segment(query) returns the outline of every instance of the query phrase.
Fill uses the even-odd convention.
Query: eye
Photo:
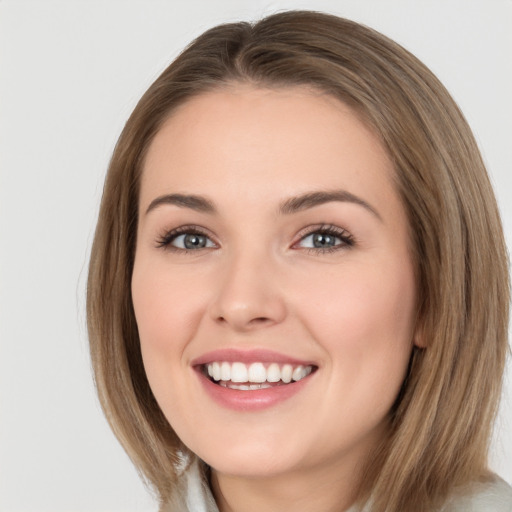
[[[295,247],[302,248],[315,251],[326,252],[353,246],[354,242],[353,237],[344,229],[333,226],[323,226],[310,231],[307,234],[303,235]]]
[[[171,250],[184,251],[191,251],[215,247],[216,245],[209,236],[205,234],[196,228],[182,227],[168,232],[161,237],[157,242],[158,247],[163,247]]]
[[[176,236],[170,244],[177,248],[190,250],[199,249],[207,247],[212,247],[215,245],[205,235],[193,233],[188,233]]]

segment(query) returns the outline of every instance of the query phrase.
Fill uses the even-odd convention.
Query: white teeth
[[[231,379],[224,379],[226,380],[230,380],[235,383],[243,383],[248,381],[248,372],[247,368],[244,363],[236,362],[231,365]]]
[[[242,391],[253,390],[264,389],[272,387],[270,384],[266,383],[250,384],[251,385],[243,384],[236,384],[231,381],[229,382],[222,381],[218,383],[223,387],[238,390],[244,390]]]
[[[312,366],[303,367],[305,366],[298,366],[293,370],[292,379],[295,381],[301,380],[310,374],[312,370]]]
[[[306,366],[300,365],[295,367],[290,364],[286,364],[281,367],[276,363],[271,363],[266,368],[263,362],[256,362],[249,365],[239,362],[230,363],[225,361],[223,362],[214,362],[206,365],[207,374],[215,381],[221,381],[220,384],[233,389],[248,390],[259,389],[270,387],[270,383],[277,383],[281,381],[285,384],[303,379],[311,373],[313,369],[312,365]]]
[[[223,362],[221,365],[221,380],[226,381],[227,381],[231,379],[231,365],[227,362]]]
[[[297,366],[293,371],[292,375],[292,379],[295,381],[297,381],[304,377],[304,367],[302,366]]]
[[[248,379],[250,382],[261,383],[265,382],[267,379],[266,371],[264,365],[261,363],[253,363],[249,366],[248,375]]]
[[[212,365],[208,365],[209,367],[212,366],[212,371],[214,380],[218,381],[221,380],[221,376],[220,365],[218,362],[214,362]]]
[[[276,363],[272,363],[267,369],[267,373],[266,380],[273,383],[278,382],[281,380],[281,372],[279,367]]]
[[[268,384],[264,383],[259,383],[261,384],[255,384],[249,385],[249,389],[252,390],[260,389],[264,389],[272,387]]]
[[[281,371],[281,378],[284,383],[290,383],[292,379],[293,369],[292,365],[288,364],[284,365]]]
[[[250,388],[250,386],[245,384],[242,384],[226,383],[226,387],[229,387],[230,389],[245,390],[249,390]]]

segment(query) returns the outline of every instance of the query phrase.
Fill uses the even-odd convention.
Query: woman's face
[[[403,382],[415,336],[415,282],[405,213],[394,186],[392,165],[380,142],[349,108],[332,97],[299,88],[271,90],[236,85],[200,95],[178,108],[162,127],[149,148],[141,182],[136,255],[132,281],[133,299],[144,363],[151,388],[163,412],[182,441],[220,474],[265,476],[359,464],[383,434],[387,416]]]

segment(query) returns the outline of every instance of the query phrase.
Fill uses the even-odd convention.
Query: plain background
[[[512,240],[511,174],[512,116],[512,0],[439,0],[235,1],[12,1],[0,1],[0,496],[0,511],[149,511],[157,509],[102,416],[91,381],[84,314],[84,293],[88,256],[105,170],[118,134],[140,95],[188,42],[209,27],[224,21],[253,20],[282,9],[305,8],[327,11],[365,23],[395,39],[422,59],[443,81],[462,108],[474,130],[495,185],[510,247]],[[502,405],[492,450],[492,467],[512,483],[512,399],[509,391]]]

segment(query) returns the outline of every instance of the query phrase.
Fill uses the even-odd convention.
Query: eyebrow
[[[146,211],[146,214],[161,205],[174,205],[183,208],[188,208],[199,212],[208,213],[215,213],[216,209],[211,201],[202,196],[183,194],[166,194],[168,195],[163,195],[156,198],[152,201]]]
[[[287,215],[302,211],[331,202],[346,202],[356,204],[363,207],[375,216],[382,221],[380,214],[368,203],[359,197],[345,190],[336,190],[332,191],[317,191],[306,193],[302,195],[290,198],[281,203],[279,210],[282,215]],[[203,196],[186,194],[167,194],[155,198],[150,204],[146,211],[147,214],[159,206],[164,205],[174,205],[183,208],[188,208],[200,212],[213,214],[217,212],[213,202]]]
[[[301,211],[331,202],[346,202],[356,204],[363,207],[370,212],[380,220],[382,221],[382,218],[376,209],[359,197],[345,190],[335,190],[333,191],[317,191],[308,193],[288,199],[282,203],[279,209],[280,213],[285,214],[290,214]]]

